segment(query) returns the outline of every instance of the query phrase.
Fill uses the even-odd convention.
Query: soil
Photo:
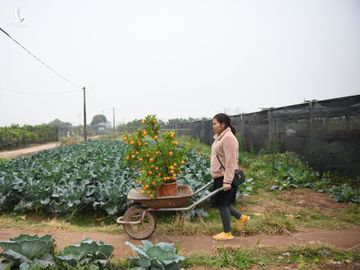
[[[8,158],[12,159],[21,156],[30,155],[36,153],[40,151],[47,150],[58,147],[61,144],[57,142],[52,142],[54,143],[49,143],[35,146],[24,148],[16,150],[8,151],[4,151],[0,152],[0,157],[4,158]]]
[[[320,193],[313,190],[307,189],[296,189],[289,191],[282,191],[279,195],[279,199],[283,200],[296,207],[304,208],[303,207],[314,209],[323,212],[327,212],[339,209],[343,209],[349,207],[350,204],[346,203],[340,203],[336,202],[330,198],[328,194],[324,193]]]
[[[331,215],[338,210],[347,208],[352,205],[348,203],[340,203],[336,202],[330,198],[328,194],[324,193],[320,193],[310,189],[299,188],[297,189],[280,191],[282,192],[277,195],[277,200],[272,200],[268,198],[264,198],[256,204],[252,205],[247,204],[247,198],[240,199],[246,204],[240,208],[246,213],[258,213],[263,214],[263,213],[284,212],[289,212],[290,209],[293,212],[300,211],[306,208],[315,210],[325,214]]]

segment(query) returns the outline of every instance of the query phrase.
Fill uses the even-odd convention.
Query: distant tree
[[[96,125],[100,123],[106,123],[107,121],[106,116],[102,114],[97,114],[99,115],[95,115],[92,120],[91,123],[91,125]]]
[[[72,126],[72,124],[68,122],[62,122],[61,120],[57,119],[54,120],[48,123],[50,124],[47,125],[54,127],[65,127]]]

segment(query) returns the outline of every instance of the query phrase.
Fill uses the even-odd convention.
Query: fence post
[[[268,139],[271,139],[272,135],[273,128],[272,117],[272,113],[271,109],[272,111],[271,107],[270,110],[269,108],[267,112],[268,116]]]
[[[346,123],[346,130],[349,130],[351,128],[350,123],[351,120],[349,112],[347,111],[345,115]]]
[[[310,100],[309,103],[309,129],[308,131],[309,137],[312,135],[312,131],[313,117],[313,104],[314,100]]]
[[[240,130],[243,137],[245,133],[244,126],[245,128],[245,124],[244,121],[245,123],[244,118],[244,113],[242,113],[240,117]]]

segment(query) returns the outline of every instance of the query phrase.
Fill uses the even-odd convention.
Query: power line
[[[26,95],[32,95],[43,96],[58,95],[67,94],[71,93],[73,94],[78,92],[72,91],[54,92],[53,93],[49,92],[48,93],[32,92],[27,92],[21,91],[10,89],[8,89],[0,87],[0,91],[4,91],[17,94]]]
[[[102,104],[99,102],[93,97],[92,98],[92,94],[91,96],[90,94],[88,91],[86,92],[87,96],[88,97],[96,104],[100,107],[104,109],[105,110],[109,110],[111,109],[112,111],[112,107],[107,107]]]
[[[16,40],[12,37],[4,30],[0,27],[0,30],[14,42],[18,45],[23,49],[35,59],[51,71],[55,74],[61,78],[65,81],[77,88],[80,88],[81,90],[81,87],[74,83],[52,68],[36,56],[32,53]]]

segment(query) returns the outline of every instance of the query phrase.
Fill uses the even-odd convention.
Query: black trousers
[[[233,205],[228,205],[230,206],[222,206],[218,207],[220,213],[221,219],[223,226],[224,232],[228,233],[229,232],[231,231],[231,222],[230,217],[233,216],[238,220],[239,220],[242,215],[243,214],[236,209],[235,209]]]
[[[229,233],[231,230],[231,221],[230,219],[232,215],[238,220],[243,214],[236,209],[232,205],[235,201],[236,197],[237,189],[233,184],[230,190],[226,191],[221,191],[211,198],[211,203],[213,207],[217,207],[219,210],[223,226],[224,232]],[[214,179],[214,184],[212,189],[213,191],[223,186],[223,181],[224,177]]]
[[[212,196],[210,200],[213,207],[227,206],[234,203],[236,198],[237,188],[232,184],[230,190],[226,191],[222,191]],[[220,178],[216,178],[213,180],[213,184],[212,191],[213,191],[223,186],[223,181],[224,177],[218,177]]]

